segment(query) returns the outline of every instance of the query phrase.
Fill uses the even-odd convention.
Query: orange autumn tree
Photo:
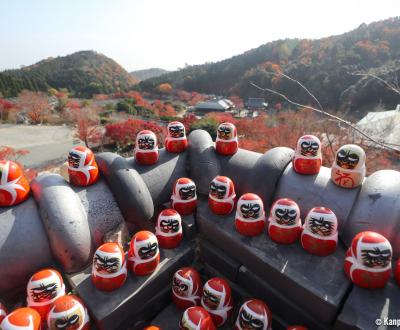
[[[51,111],[51,107],[48,101],[47,95],[43,93],[35,92],[24,90],[18,95],[16,104],[17,103],[18,107],[21,111],[21,113],[25,114],[33,124],[42,124],[44,120],[46,120]]]
[[[171,85],[168,83],[162,83],[164,84],[160,84],[157,88],[158,91],[163,94],[171,94],[173,89]]]

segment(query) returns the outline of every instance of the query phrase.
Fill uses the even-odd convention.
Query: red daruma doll
[[[196,187],[195,183],[189,178],[180,178],[174,183],[173,193],[171,197],[171,203],[173,208],[182,216],[192,214],[196,208],[197,204],[197,200]]]
[[[172,209],[166,209],[161,211],[158,217],[156,227],[156,235],[160,248],[172,249],[177,247],[181,242],[183,237],[182,230],[182,222],[181,217],[178,212]]]
[[[312,254],[320,256],[325,256],[333,253],[336,249],[338,241],[338,223],[336,215],[329,208],[321,207],[315,207],[309,211],[306,217],[301,236],[301,244],[306,251]]]
[[[209,206],[214,213],[220,215],[226,215],[232,212],[235,206],[236,196],[233,181],[227,177],[223,176],[216,176],[212,181],[210,185],[210,189],[208,201]]]
[[[180,309],[184,310],[190,307],[196,306],[200,304],[200,302],[202,291],[202,285],[200,276],[196,269],[189,267],[184,267],[175,272],[173,277],[172,286],[172,296],[174,304]]]
[[[144,130],[139,132],[136,138],[136,143],[134,151],[134,155],[135,159],[139,164],[144,165],[151,165],[155,164],[158,160],[159,155],[158,150],[157,137],[152,131],[148,130]]]
[[[128,254],[128,268],[135,274],[141,276],[149,275],[155,271],[160,261],[160,256],[157,237],[152,233],[148,231],[138,231],[132,238],[130,244],[130,248]]]
[[[16,205],[24,201],[28,198],[30,190],[29,184],[23,173],[21,167],[16,163],[10,161],[2,160],[0,162],[0,206],[4,207]]]
[[[179,330],[215,330],[216,328],[210,315],[204,308],[198,306],[194,307],[187,308],[182,316],[179,326]]]
[[[271,330],[272,316],[270,310],[266,304],[260,300],[256,299],[250,299],[245,302],[241,307],[238,314],[235,325],[235,330],[246,330],[250,329],[265,330]]]
[[[235,226],[237,231],[243,235],[248,236],[256,236],[260,234],[264,231],[265,225],[265,217],[264,206],[262,201],[260,197],[255,194],[250,193],[246,193],[239,198],[237,205],[235,220]]]
[[[40,316],[38,312],[34,309],[30,308],[19,308],[7,315],[0,324],[0,330],[40,330],[42,321]]]
[[[362,184],[365,177],[366,172],[366,168],[365,164],[366,156],[364,150],[360,147],[356,145],[352,144],[348,144],[343,146],[337,151],[334,163],[332,164],[331,173],[331,178],[334,183],[339,186],[345,188],[354,188]]]
[[[181,122],[175,121],[168,123],[167,130],[167,135],[165,143],[166,150],[171,153],[180,153],[186,150],[188,143],[186,136],[185,129],[185,127]]]
[[[214,323],[218,327],[222,326],[225,323],[232,313],[233,309],[233,302],[231,294],[231,290],[228,284],[224,279],[215,277],[211,279],[206,282],[203,288],[203,294],[201,300],[201,306],[208,312],[209,312]]]
[[[94,183],[98,180],[99,174],[98,166],[95,160],[94,154],[90,149],[83,146],[77,146],[72,149],[69,153],[68,158],[68,168],[69,180],[73,185],[80,186],[88,186]]]
[[[49,330],[57,330],[61,329],[72,330],[86,330],[90,329],[90,323],[88,314],[86,309],[83,305],[79,298],[73,295],[66,295],[61,297],[60,297],[55,301],[53,306],[50,311],[47,318],[47,325]]]
[[[105,291],[112,291],[117,289],[123,285],[127,277],[127,270],[125,254],[119,244],[114,242],[106,243],[100,246],[96,251],[93,258],[92,272],[91,277],[92,282],[97,289]]]
[[[220,124],[217,130],[216,146],[216,150],[219,154],[227,156],[232,155],[236,153],[238,149],[238,141],[236,128],[234,124],[227,122]]]
[[[273,205],[270,212],[270,216],[268,220],[268,234],[272,240],[278,243],[283,244],[292,244],[300,238],[302,227],[300,216],[300,211],[299,207],[296,202],[287,198],[283,198],[276,201]]]
[[[304,135],[298,140],[295,152],[293,159],[293,167],[296,172],[300,174],[308,174],[310,175],[319,173],[322,163],[321,146],[321,142],[316,136],[312,135]]]
[[[351,245],[347,251],[344,266],[344,271],[354,284],[367,289],[376,289],[383,288],[390,278],[391,273],[392,248],[389,241],[383,236],[377,233],[369,231],[358,233],[353,239]]]
[[[55,300],[61,296],[65,295],[65,288],[62,277],[58,271],[51,269],[43,269],[32,276],[29,281],[27,285],[27,306],[36,310],[40,315],[43,322],[45,322],[47,315]]]

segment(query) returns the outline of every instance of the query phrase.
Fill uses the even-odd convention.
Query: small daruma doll
[[[263,202],[259,196],[255,194],[251,193],[246,193],[239,198],[237,205],[235,220],[235,226],[237,231],[243,235],[248,236],[256,236],[260,234],[264,231],[265,223],[265,215]]]
[[[27,285],[27,306],[36,310],[40,314],[42,321],[46,321],[47,315],[55,300],[61,296],[65,295],[65,288],[62,277],[58,271],[51,269],[43,269],[32,276],[29,281]]]
[[[158,217],[156,227],[156,232],[155,232],[160,248],[172,249],[177,247],[181,242],[183,237],[182,230],[182,222],[181,217],[178,212],[173,209],[166,209],[161,211]]]
[[[42,321],[39,313],[35,309],[29,308],[18,308],[5,317],[0,324],[0,330],[40,330]]]
[[[236,153],[238,149],[238,141],[236,128],[234,124],[226,122],[219,125],[217,131],[216,146],[216,150],[219,154],[227,156],[232,155]]]
[[[0,325],[2,321],[6,316],[7,314],[7,310],[3,303],[0,302]]]
[[[214,213],[220,215],[226,215],[232,212],[235,206],[236,196],[234,186],[232,180],[225,176],[216,176],[212,181],[210,185],[210,189],[208,201],[209,206]]]
[[[172,296],[174,304],[180,309],[184,310],[190,307],[196,306],[200,304],[202,289],[201,279],[199,274],[195,268],[189,267],[184,267],[175,272],[173,277],[172,286]]]
[[[186,150],[188,143],[185,131],[185,127],[182,123],[177,121],[173,121],[168,124],[167,129],[167,135],[165,143],[166,150],[169,152],[174,153],[180,153]]]
[[[136,138],[136,143],[134,151],[134,155],[135,159],[139,164],[144,165],[151,165],[155,164],[158,160],[159,155],[158,148],[157,137],[152,131],[148,130],[144,130],[139,132]]]
[[[149,275],[155,271],[160,261],[160,256],[157,237],[152,233],[148,231],[138,231],[132,238],[130,244],[130,248],[128,254],[128,268],[135,274],[141,276]]]
[[[241,307],[238,314],[235,325],[235,330],[245,330],[252,329],[263,330],[267,330],[271,329],[272,317],[270,310],[266,304],[260,300],[256,299],[250,299],[245,302]]]
[[[271,239],[276,242],[282,244],[292,244],[300,238],[302,227],[300,216],[300,211],[299,207],[296,202],[287,198],[283,198],[276,201],[273,205],[270,212],[270,216],[268,220],[268,233]]]
[[[211,279],[206,282],[203,288],[203,294],[201,300],[201,306],[210,313],[214,323],[217,327],[221,326],[225,323],[232,313],[233,309],[233,300],[231,294],[231,290],[228,284],[224,279],[215,277]]]
[[[127,277],[127,270],[125,254],[119,244],[114,242],[106,243],[100,246],[96,251],[93,258],[92,272],[91,277],[92,282],[97,289],[105,291],[112,291],[117,289],[123,285]]]
[[[376,289],[383,288],[390,278],[391,273],[392,248],[389,241],[382,235],[371,231],[367,231],[357,234],[353,239],[351,245],[347,251],[344,266],[344,271],[354,284],[367,289]]]
[[[87,330],[90,328],[89,317],[86,309],[79,298],[73,295],[67,295],[57,298],[47,317],[47,325],[49,330],[57,330],[61,329],[72,330]]]
[[[173,193],[171,197],[171,204],[174,209],[182,216],[192,214],[196,208],[197,204],[197,200],[196,187],[195,183],[189,178],[180,178],[174,183]]]
[[[93,153],[90,149],[83,146],[77,146],[72,149],[69,153],[68,158],[68,168],[69,180],[73,185],[80,186],[88,186],[94,183],[98,180],[99,174],[98,166],[95,160],[95,157]]]
[[[198,306],[194,307],[187,308],[182,316],[179,326],[179,330],[215,330],[216,328],[210,315],[204,308]]]
[[[331,178],[334,183],[339,186],[345,188],[354,188],[362,184],[365,177],[366,171],[365,160],[366,162],[366,156],[364,151],[361,147],[352,144],[348,144],[343,146],[337,151],[334,163],[331,169]]]
[[[306,217],[301,236],[301,244],[306,251],[312,254],[320,256],[325,256],[333,253],[336,249],[338,241],[338,221],[336,216],[333,211],[325,207],[315,207],[310,210]]]
[[[298,140],[295,152],[293,159],[293,168],[297,173],[302,174],[310,175],[319,173],[322,163],[321,146],[321,142],[316,136],[312,135],[304,135]]]
[[[2,160],[0,162],[0,206],[4,207],[16,205],[26,200],[29,196],[30,188],[29,184],[20,166],[16,163],[10,161]]]

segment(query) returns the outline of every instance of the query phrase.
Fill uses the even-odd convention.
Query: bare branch
[[[297,107],[309,109],[316,112],[328,117],[338,122],[346,125],[363,136],[370,141],[384,148],[395,152],[400,154],[400,150],[395,148],[391,147],[383,142],[377,140],[371,137],[358,128],[350,122],[329,113],[323,110],[318,109],[313,107],[295,102],[291,100],[285,95],[281,93],[271,89],[267,88],[263,88],[259,86],[252,82],[249,82],[252,86],[261,91],[265,92],[269,92],[279,96],[285,100],[289,103]]]
[[[324,111],[324,110],[318,99],[301,83],[297,80],[281,72],[278,72],[279,74],[297,84],[303,88],[308,94],[308,95],[312,97],[313,99],[318,105],[320,109],[320,110]]]
[[[399,94],[400,96],[400,90],[398,89],[393,85],[389,83],[383,79],[371,73],[367,73],[357,72],[355,73],[348,73],[351,75],[357,76],[361,76],[373,78],[381,82],[385,85],[391,90],[397,94]]]

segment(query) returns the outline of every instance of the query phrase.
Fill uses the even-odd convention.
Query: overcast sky
[[[81,50],[94,50],[112,58],[129,71],[153,67],[159,67],[172,70],[187,64],[197,64],[225,59],[273,40],[285,38],[318,38],[342,33],[354,29],[364,22],[368,23],[400,15],[400,0],[236,0],[50,0],[0,0],[0,70],[29,65],[47,57],[65,55]]]

